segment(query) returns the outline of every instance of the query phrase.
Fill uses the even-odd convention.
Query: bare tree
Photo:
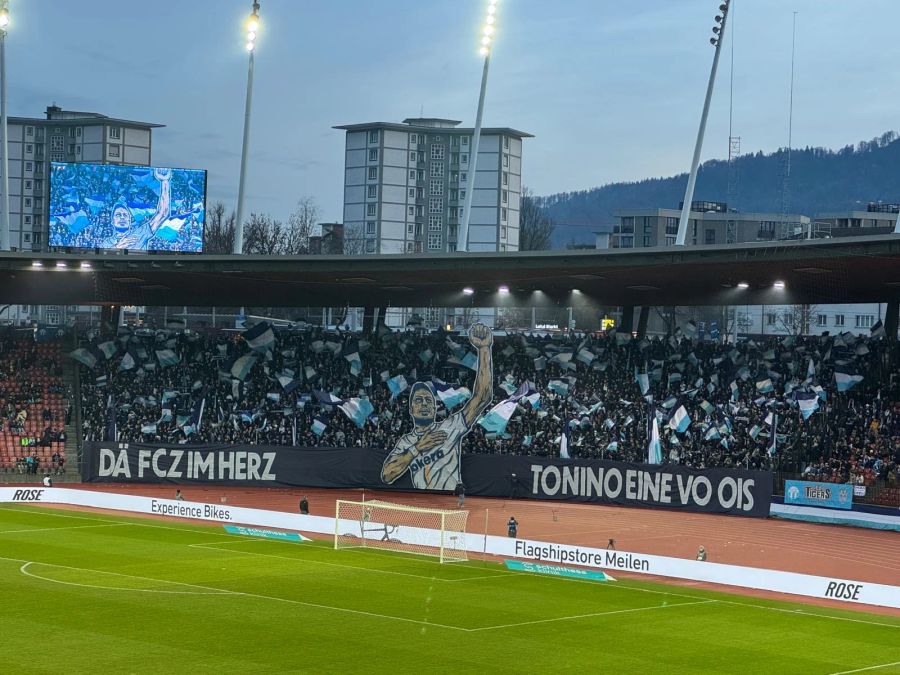
[[[361,255],[365,253],[365,238],[363,225],[359,223],[351,225],[345,225],[343,232],[343,251],[345,255]]]
[[[521,196],[520,215],[520,231],[519,250],[547,250],[551,248],[551,236],[555,228],[555,224],[548,214],[545,208],[539,205],[533,194],[527,187],[523,187]]]
[[[276,219],[269,215],[253,213],[245,226],[243,253],[274,255],[299,255],[308,254],[310,237],[318,221],[318,210],[311,198],[302,198],[286,223]]]
[[[292,255],[309,253],[310,245],[310,238],[319,219],[318,209],[313,199],[309,197],[304,197],[299,200],[294,210],[290,215],[285,230],[284,247],[283,254]]]
[[[226,215],[226,210],[223,202],[215,202],[208,209],[204,232],[204,252],[212,254],[229,254],[233,252],[236,216],[233,210]]]

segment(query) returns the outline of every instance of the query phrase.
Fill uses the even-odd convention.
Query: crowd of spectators
[[[900,452],[900,375],[889,367],[890,342],[882,336],[773,337],[729,343],[699,340],[689,325],[671,335],[638,340],[622,334],[497,334],[493,345],[494,404],[511,396],[523,383],[532,396],[523,397],[505,429],[491,432],[476,424],[463,442],[463,452],[559,456],[561,435],[569,428],[568,456],[647,462],[649,416],[656,414],[661,432],[662,461],[694,467],[736,467],[793,471],[823,481],[869,483],[880,478],[896,485]],[[314,329],[274,331],[274,343],[254,352],[238,332],[201,335],[187,330],[142,330],[112,336],[90,335],[82,346],[97,356],[93,369],[82,365],[83,434],[86,439],[156,443],[201,443],[388,448],[412,427],[404,384],[422,381],[471,389],[474,376],[466,334],[440,332],[390,332],[368,335]],[[358,398],[369,400],[374,411],[361,428],[335,406],[323,403],[324,393],[343,400]],[[814,394],[817,408],[805,420],[796,399]],[[681,433],[669,421],[683,405],[691,421]],[[256,357],[245,376],[236,360],[247,354]],[[837,391],[835,370],[854,381]],[[392,378],[399,395],[388,386]]]

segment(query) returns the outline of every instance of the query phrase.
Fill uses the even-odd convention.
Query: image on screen
[[[54,162],[51,166],[49,236],[49,245],[66,247],[193,252],[202,252],[205,216],[206,172],[202,170]]]

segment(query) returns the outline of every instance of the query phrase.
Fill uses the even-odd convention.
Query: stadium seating
[[[10,334],[0,337],[0,473],[37,473],[62,471],[62,463],[52,461],[56,453],[65,462],[65,445],[64,436],[60,440],[59,433],[65,431],[67,404],[61,370],[63,356],[61,344],[57,342],[35,343],[31,333]]]
[[[672,335],[640,340],[621,335],[497,335],[494,344],[494,405],[524,392],[508,424],[477,424],[464,441],[464,452],[558,456],[562,434],[567,433],[569,456],[647,461],[648,421],[656,413],[661,431],[663,461],[698,467],[762,468],[804,475],[815,480],[896,486],[900,448],[900,384],[885,364],[890,344],[884,337],[833,336],[748,339],[735,345],[700,340],[688,326]],[[204,336],[175,330],[101,337],[83,345],[97,364],[82,368],[85,439],[103,440],[114,420],[117,440],[137,442],[213,442],[310,446],[388,448],[411,427],[407,406],[408,385],[426,380],[451,407],[454,394],[474,385],[473,353],[465,335],[436,332],[385,333],[375,336],[314,330],[274,332],[269,345],[255,352],[235,333]],[[362,397],[370,402],[374,411],[361,426],[331,402]],[[686,412],[688,420],[683,432],[676,422]],[[773,448],[771,414],[777,415]]]

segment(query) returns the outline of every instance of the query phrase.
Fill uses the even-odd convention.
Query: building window
[[[509,236],[508,235],[507,227],[502,225],[500,235],[501,239],[505,239]]]
[[[377,185],[369,185],[367,188],[367,197],[371,199],[377,198]]]
[[[31,137],[34,135],[34,127],[30,126],[29,126],[27,127],[26,128],[26,136]]]
[[[23,233],[23,239],[24,243],[31,243],[31,237],[32,237],[31,233],[27,232]]]
[[[419,181],[424,181],[424,169],[418,169],[416,172],[416,180]]]
[[[416,199],[424,199],[424,188],[422,187],[417,187],[416,190]]]
[[[504,149],[508,150],[510,146],[510,142],[509,137],[504,136],[503,139],[503,145]]]
[[[409,154],[409,161],[414,162],[417,160],[417,152],[415,151],[410,151]]]
[[[376,204],[368,204],[367,207],[367,215],[370,216],[375,216],[377,207]]]
[[[628,236],[620,236],[619,240],[620,244],[620,248],[634,248],[634,237],[631,235]]]
[[[466,196],[466,191],[465,189],[461,189],[459,190],[460,198],[461,200],[465,200]]]
[[[378,176],[378,168],[376,167],[369,167],[368,170],[368,179],[371,180],[377,180]]]
[[[443,196],[443,180],[430,180],[430,196]]]
[[[408,216],[412,217],[415,216],[415,206],[408,206]]]
[[[411,187],[412,188],[408,188],[408,198],[413,199],[415,199],[416,193],[416,189]]]
[[[469,144],[469,138],[468,136],[464,136],[461,138],[461,142],[462,146],[468,146]]]
[[[80,128],[76,128],[76,137],[81,137],[82,133],[82,129],[79,127]]]
[[[408,223],[407,226],[407,235],[409,236],[413,236],[414,234],[415,228],[413,223]]]
[[[457,152],[451,152],[450,155],[450,164],[455,165],[459,164],[459,153]]]
[[[715,229],[705,229],[705,244],[709,245],[716,243],[716,233]]]
[[[619,230],[620,233],[629,234],[634,234],[634,217],[621,217],[621,220]]]
[[[501,210],[501,221],[503,222],[507,222],[508,218],[508,211],[506,207],[502,207]]]
[[[70,154],[74,154],[75,152],[75,144],[73,143],[68,145],[68,153]]]
[[[441,162],[431,162],[431,176],[434,178],[442,178],[444,175],[444,164]]]
[[[650,241],[652,237],[645,235],[643,238],[643,246],[646,247],[650,247],[651,245]]]
[[[23,216],[24,220],[24,224],[27,225],[31,225],[32,223],[32,216],[30,215],[25,215]]]
[[[416,172],[413,168],[409,170],[408,178],[411,180],[415,180],[416,178]]]
[[[369,150],[369,161],[378,161],[378,159],[379,153],[377,148],[373,148]]]
[[[449,193],[448,197],[450,201],[458,201],[459,197],[459,190],[455,188],[451,188],[450,190],[449,188]]]
[[[457,171],[451,171],[450,174],[450,182],[453,183],[458,183],[459,181],[459,172]]]
[[[34,200],[34,206],[36,210],[41,210],[43,206],[43,201],[42,197],[35,197]]]
[[[837,327],[843,327],[845,324],[845,318],[843,314],[836,314],[834,317],[834,325]]]
[[[674,246],[676,243],[677,236],[666,235],[665,242],[666,246]]]
[[[109,157],[113,157],[117,158],[120,157],[120,145],[110,145],[108,152]]]
[[[766,322],[768,326],[774,326],[776,323],[777,316],[774,312],[770,312],[766,314]]]
[[[28,208],[32,207],[32,200],[29,196],[24,199],[24,205],[27,209]]]
[[[437,198],[433,198],[429,200],[429,213],[434,214],[443,214],[443,199]]]
[[[775,221],[761,221],[760,224],[757,238],[761,240],[773,240],[775,237],[775,229],[776,225]]]
[[[874,323],[875,319],[873,315],[856,315],[856,328],[870,328]]]
[[[823,327],[827,325],[827,315],[823,314],[818,314],[817,317],[817,326]]]
[[[121,139],[121,128],[115,127],[111,127],[109,130],[109,137],[112,139]]]
[[[441,232],[443,228],[442,217],[438,215],[429,215],[428,230],[431,232]]]
[[[502,175],[502,183],[504,186],[508,186],[509,182],[509,173],[507,172],[503,172]]]
[[[369,143],[377,143],[379,139],[379,134],[378,130],[371,130],[368,135]]]
[[[372,235],[376,234],[376,223],[373,221],[366,221],[366,234]]]
[[[423,205],[417,205],[415,208],[415,216],[418,217],[422,217],[424,213],[424,209]]]
[[[371,239],[367,239],[365,242],[365,249],[366,253],[375,253],[376,244],[375,240]]]
[[[509,167],[509,155],[505,154],[503,156],[503,166],[505,167]]]
[[[674,217],[666,217],[665,221],[666,235],[677,235],[678,231],[678,218]]]
[[[502,190],[501,193],[501,199],[502,203],[508,203],[508,191],[506,190]]]
[[[32,181],[30,180],[25,180],[24,182],[26,191],[27,190],[31,190],[32,188]]]
[[[33,153],[33,145],[31,144],[26,144],[25,149],[26,154],[29,154]]]
[[[77,145],[79,146],[76,146],[75,153],[78,155],[82,154],[81,153],[81,145]]]
[[[406,242],[406,252],[410,253],[413,252],[414,244],[413,242]]]
[[[414,133],[409,135],[409,141],[411,145],[416,145],[418,142],[418,135]]]
[[[428,234],[428,250],[440,250],[442,246],[442,234]]]
[[[31,162],[26,162],[25,165],[25,171],[30,172],[33,170],[33,163]]]
[[[468,164],[469,160],[469,154],[467,153],[462,153],[460,157],[461,164]]]
[[[443,160],[445,156],[445,146],[441,144],[442,145],[431,145],[431,158],[434,160]]]
[[[467,172],[460,172],[459,175],[459,182],[462,183],[466,183],[467,181]]]
[[[416,237],[420,237],[422,234],[422,224],[420,223],[416,223],[415,226],[415,233],[414,233]]]

